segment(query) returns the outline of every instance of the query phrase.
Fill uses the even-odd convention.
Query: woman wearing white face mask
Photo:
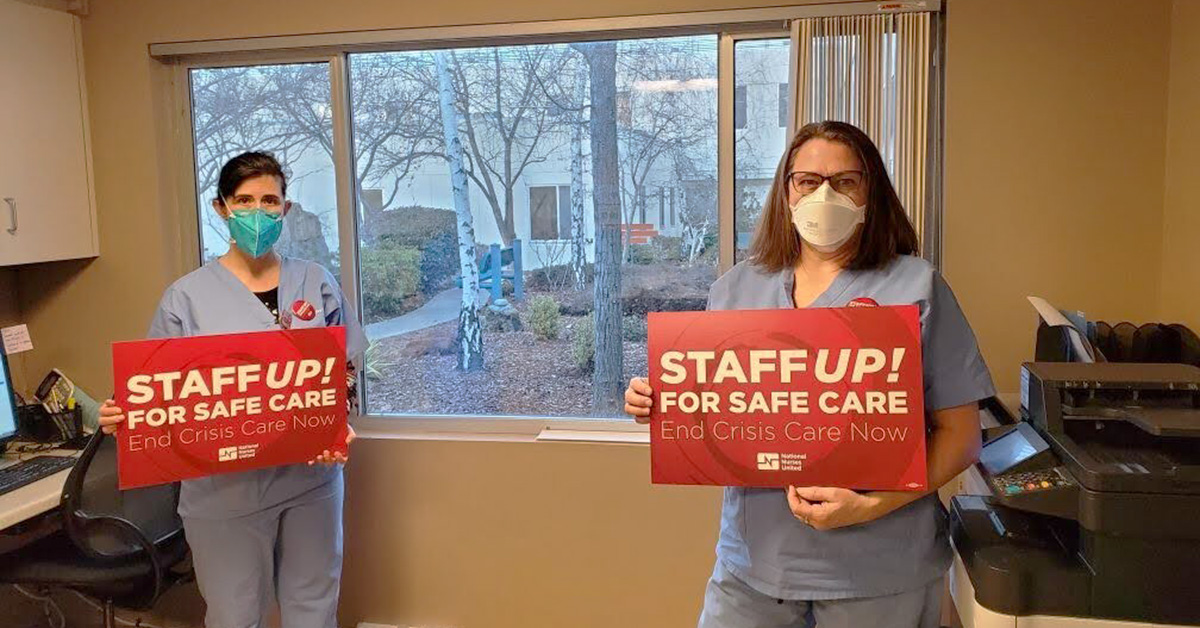
[[[800,128],[781,161],[750,250],[752,256],[715,281],[709,293],[709,310],[916,304],[920,307],[926,412],[927,416],[928,492],[861,492],[831,487],[790,487],[786,490],[730,487],[725,492],[716,566],[706,591],[700,628],[763,628],[938,627],[943,577],[951,559],[943,512],[935,491],[975,461],[981,444],[977,402],[995,393],[971,329],[944,279],[917,253],[917,236],[891,185],[878,150],[862,131],[846,123],[822,122]],[[646,422],[655,398],[647,380],[635,377],[626,392],[626,412]]]

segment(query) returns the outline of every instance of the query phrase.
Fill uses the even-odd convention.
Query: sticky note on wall
[[[5,354],[10,355],[27,351],[32,350],[33,346],[27,325],[23,324],[0,329],[0,335],[3,339],[4,350]]]

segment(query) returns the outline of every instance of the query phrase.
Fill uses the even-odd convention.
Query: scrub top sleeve
[[[151,322],[146,338],[153,339],[181,337],[185,335],[181,317],[177,314],[179,305],[176,290],[172,287],[165,292]]]
[[[325,317],[327,326],[343,325],[346,331],[347,357],[354,362],[359,362],[364,356],[368,345],[368,341],[362,326],[353,308],[348,302],[336,281],[330,273],[326,270],[325,283],[323,291]]]
[[[933,273],[930,301],[923,314],[922,320],[925,407],[931,411],[963,405],[993,396],[995,391],[991,376],[979,350],[975,336],[951,289],[939,273]]]

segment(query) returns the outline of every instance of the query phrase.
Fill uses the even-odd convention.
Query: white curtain
[[[792,22],[792,93],[793,131],[806,123],[832,119],[851,123],[863,129],[878,146],[902,202],[923,241],[929,174],[929,142],[932,53],[931,36],[933,14],[925,12],[797,19]]]

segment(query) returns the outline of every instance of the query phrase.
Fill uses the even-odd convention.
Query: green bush
[[[363,303],[366,317],[372,320],[381,320],[405,313],[404,302],[417,294],[420,277],[420,250],[411,246],[400,246],[384,243],[373,247],[363,247],[360,251],[360,267]]]
[[[370,218],[379,246],[412,247],[420,250],[418,288],[422,295],[430,297],[450,287],[460,271],[459,265],[456,214],[452,210],[420,207],[404,207],[371,214]]]
[[[373,227],[378,238],[403,246],[424,247],[430,239],[444,233],[456,234],[456,214],[453,210],[421,207],[401,207],[396,209],[386,210],[372,215]]]
[[[631,342],[645,342],[648,337],[648,329],[647,320],[644,316],[634,315],[622,317],[622,334],[623,340]]]
[[[653,264],[658,261],[654,245],[648,244],[630,244],[628,247],[628,256],[629,262],[633,264],[646,265]]]
[[[456,233],[448,231],[438,234],[426,241],[425,245],[421,246],[420,265],[420,278],[419,289],[423,295],[430,297],[446,289],[450,288],[460,273],[458,242]]]
[[[554,340],[558,338],[560,323],[560,306],[556,299],[547,295],[540,295],[531,300],[529,311],[528,320],[529,327],[537,337],[546,340]]]
[[[681,249],[682,251],[682,238],[675,236],[666,236],[660,235],[651,240],[651,245],[654,249],[654,253],[656,260],[664,262],[678,262],[682,260]]]
[[[593,316],[590,314],[577,322],[573,330],[572,339],[572,357],[577,367],[584,373],[591,373],[594,369],[595,347],[595,330]]]
[[[379,380],[383,378],[384,370],[394,365],[387,360],[382,351],[381,345],[376,342],[371,342],[366,349],[364,359],[364,371],[368,379],[375,381]]]
[[[708,231],[704,237],[704,248],[700,257],[704,262],[713,263],[717,262],[719,253],[719,248],[717,245],[717,234],[713,231]]]
[[[557,264],[559,265],[546,266],[525,272],[525,290],[554,291],[573,287],[573,272],[570,264]],[[593,279],[594,268],[592,263],[588,262],[584,266],[584,283],[590,283]]]

